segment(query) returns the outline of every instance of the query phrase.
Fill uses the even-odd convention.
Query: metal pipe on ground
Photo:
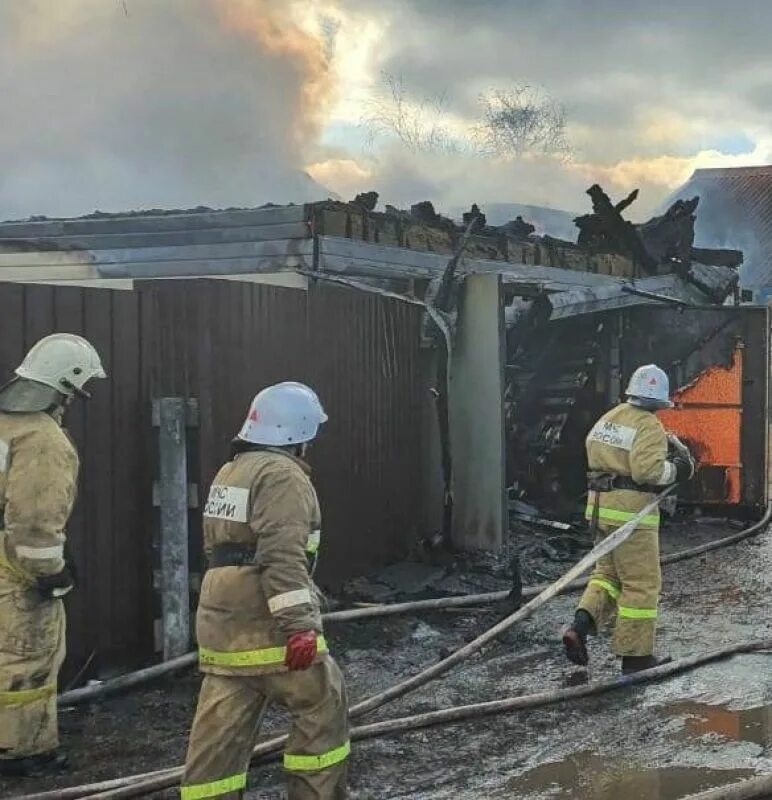
[[[772,775],[764,775],[745,780],[737,783],[686,796],[683,800],[751,800],[772,797]]]
[[[414,601],[331,612],[323,616],[324,622],[340,622],[425,611],[459,608],[491,603],[505,599],[509,594],[509,590],[494,592]],[[191,652],[180,657],[133,672],[99,684],[84,687],[61,694],[58,699],[58,706],[69,706],[91,701],[123,691],[194,665],[197,660],[197,653]],[[663,566],[698,556],[717,549],[737,543],[752,536],[767,526],[772,518],[772,504],[770,502],[762,519],[750,527],[735,534],[692,548],[665,556],[661,560]],[[588,579],[582,578],[568,583],[559,591],[564,592],[582,588],[586,585]],[[547,588],[546,584],[523,589],[523,598],[535,597]]]
[[[627,676],[620,676],[597,683],[459,706],[377,722],[352,728],[351,740],[362,740],[397,734],[437,725],[454,724],[504,713],[535,709],[563,702],[577,700],[664,679],[729,657],[772,649],[772,637],[728,646],[699,655],[690,656]],[[23,796],[18,800],[77,800],[87,798],[103,800],[141,796],[173,786],[181,778],[182,768],[171,768],[107,781]],[[277,737],[257,745],[252,758],[267,761],[275,759],[286,737]],[[693,800],[717,800],[725,795],[697,795]],[[762,797],[762,794],[749,795],[726,795],[727,800],[744,797]]]

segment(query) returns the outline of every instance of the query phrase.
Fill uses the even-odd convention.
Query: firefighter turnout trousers
[[[346,776],[349,751],[347,697],[341,673],[331,656],[326,656],[306,670],[247,676],[205,674],[190,739],[181,792],[181,800],[201,800],[205,798],[240,798],[246,786],[250,756],[257,739],[259,723],[265,703],[275,702],[288,710],[292,717],[292,727],[285,750],[283,764],[287,775],[289,800],[341,800],[346,797]]]
[[[20,758],[54,751],[58,746],[57,703],[57,676],[65,655],[65,615],[62,600],[43,599],[35,590],[20,586],[18,582],[10,580],[0,570],[0,758]]]
[[[616,614],[614,638],[614,651],[617,656],[646,656],[654,653],[656,627],[661,580],[658,532],[656,528],[638,528],[629,538],[613,551],[598,561],[578,607],[588,612],[599,628]],[[619,525],[600,522],[598,542],[615,531]]]

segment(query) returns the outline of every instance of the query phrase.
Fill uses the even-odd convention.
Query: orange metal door
[[[657,413],[665,428],[676,435],[688,445],[699,461],[697,484],[708,474],[722,476],[721,491],[715,491],[716,481],[709,481],[714,490],[702,492],[704,496],[696,498],[701,502],[740,504],[742,484],[741,437],[743,418],[742,400],[743,378],[743,346],[738,343],[731,368],[712,367],[700,375],[692,384],[679,390],[673,398],[676,407]]]

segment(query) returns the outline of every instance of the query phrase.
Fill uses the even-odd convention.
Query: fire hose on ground
[[[505,599],[509,594],[508,590],[494,592],[414,601],[332,612],[324,615],[325,623],[340,622],[436,610],[469,607],[494,603]],[[58,699],[59,706],[70,706],[95,700],[115,694],[156,679],[196,665],[198,653],[192,652],[179,657],[97,684],[62,693]],[[772,518],[772,504],[770,504],[761,520],[748,528],[733,534],[696,547],[677,552],[663,557],[661,563],[666,565],[689,559],[741,541],[754,535],[767,526]],[[535,597],[545,590],[545,585],[524,588],[523,598]],[[587,582],[587,578],[570,581],[560,592],[583,588]]]
[[[563,702],[581,699],[664,679],[732,656],[772,649],[772,638],[729,646],[699,655],[694,655],[627,676],[617,677],[593,684],[446,708],[430,712],[385,720],[352,728],[351,739],[357,741],[402,733],[443,724],[454,724],[504,713],[537,709]],[[25,796],[18,800],[77,800],[81,798],[100,798],[101,800],[134,797],[171,787],[181,776],[181,768],[171,768],[153,772]],[[257,746],[252,757],[262,763],[277,759],[284,737],[278,737]],[[714,800],[713,795],[706,795],[704,800]],[[747,795],[754,798],[763,795]]]
[[[672,488],[665,491],[612,534],[607,537],[559,579],[546,588],[528,603],[446,658],[415,675],[353,706],[350,710],[351,717],[356,718],[412,691],[447,672],[460,662],[465,660],[517,623],[530,616],[541,606],[561,592],[600,558],[613,550],[632,535],[640,520],[655,509]],[[662,677],[740,652],[749,652],[772,648],[771,639],[737,645],[701,656],[693,656],[631,676],[575,689],[566,689],[529,696],[531,701],[539,705],[582,697]],[[26,796],[26,800],[46,800],[89,797],[96,798],[136,797],[171,787],[180,781],[182,768],[172,768],[152,773],[45,793]],[[516,705],[529,702],[528,698],[520,697],[463,707],[463,711],[451,709],[356,728],[359,739],[481,715],[480,707],[485,707],[488,713],[497,713],[524,707]],[[278,752],[286,741],[287,736],[279,736],[261,743],[253,750],[253,758],[272,755]],[[772,514],[769,508],[764,519],[753,528],[761,528]],[[726,539],[739,541],[738,534]],[[417,725],[416,720],[432,719]],[[695,549],[705,552],[707,545]],[[676,555],[677,560],[684,558],[682,553]],[[462,714],[454,719],[453,714]]]

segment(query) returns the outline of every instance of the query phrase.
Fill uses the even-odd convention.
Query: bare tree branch
[[[448,112],[446,93],[413,101],[410,97],[402,77],[383,72],[384,89],[370,100],[362,117],[360,123],[367,133],[368,146],[372,146],[376,140],[390,137],[395,138],[411,152],[455,152],[461,149],[461,145],[452,135],[446,121]]]
[[[567,136],[566,107],[538,87],[520,84],[505,90],[495,90],[479,95],[479,119],[465,130],[457,125],[451,128],[447,93],[419,99],[411,97],[401,76],[383,73],[383,89],[370,100],[360,121],[367,134],[367,145],[371,148],[378,139],[395,139],[411,152],[465,153],[488,158],[518,159],[527,155],[538,154],[566,160],[572,156]]]
[[[564,158],[570,158],[571,150],[566,133],[566,114],[565,107],[538,87],[519,85],[510,89],[492,91],[480,96],[482,119],[475,129],[474,136],[480,151],[485,155],[519,158],[528,153],[536,153]]]

